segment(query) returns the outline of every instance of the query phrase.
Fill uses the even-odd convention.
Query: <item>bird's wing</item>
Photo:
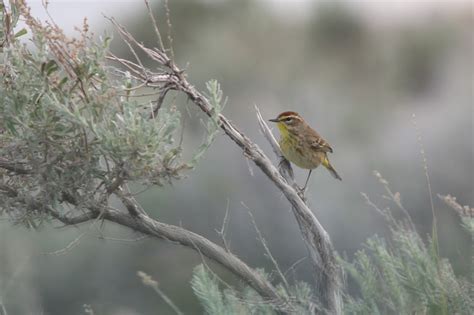
[[[321,137],[316,137],[311,143],[311,145],[315,150],[324,152],[328,152],[332,153],[333,151],[333,150],[329,144]]]

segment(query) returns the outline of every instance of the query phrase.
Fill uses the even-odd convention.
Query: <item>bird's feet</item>
[[[308,187],[304,186],[306,187],[299,187],[299,186],[295,184],[295,189],[299,197],[305,202],[306,202],[305,191],[306,193],[306,188]]]

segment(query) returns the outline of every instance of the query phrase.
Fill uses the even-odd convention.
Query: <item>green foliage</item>
[[[348,313],[361,314],[468,314],[474,305],[472,300],[469,296],[469,287],[468,283],[457,278],[447,260],[443,259],[439,261],[424,244],[417,234],[411,231],[403,230],[393,230],[393,242],[389,247],[383,239],[374,236],[366,242],[367,249],[357,252],[354,262],[350,263],[344,263],[346,270],[359,286],[361,294],[359,299],[349,298],[345,306]]]
[[[462,224],[463,228],[467,231],[474,237],[474,218],[462,218]]]
[[[194,166],[199,160],[212,143],[212,141],[217,134],[219,130],[219,114],[225,106],[227,99],[223,99],[223,93],[217,80],[211,80],[205,84],[208,92],[207,97],[209,98],[211,105],[213,109],[213,113],[212,117],[208,121],[206,125],[207,137],[199,147],[196,152],[190,163],[191,166]]]
[[[110,38],[94,41],[85,21],[78,38],[71,39],[65,36],[60,28],[49,24],[45,26],[29,15],[29,9],[20,4],[13,7],[25,20],[31,34],[31,48],[7,33],[23,35],[24,31],[14,32],[12,22],[5,28],[5,20],[12,21],[11,14],[3,8],[0,18],[4,25],[0,36],[9,38],[2,50],[3,63],[0,67],[0,157],[16,163],[26,169],[28,173],[21,176],[0,169],[0,181],[18,193],[14,196],[0,189],[0,198],[5,200],[0,206],[0,212],[10,213],[15,222],[22,222],[34,227],[34,221],[43,219],[42,211],[24,203],[18,203],[19,199],[31,194],[40,199],[43,206],[60,208],[66,195],[82,203],[76,211],[83,207],[105,203],[115,182],[137,181],[149,185],[161,185],[181,177],[182,172],[195,166],[199,159],[210,145],[218,130],[217,118],[221,109],[222,93],[217,82],[211,81],[208,86],[214,114],[207,124],[207,134],[203,144],[192,154],[189,162],[181,158],[181,146],[175,139],[181,132],[181,121],[179,111],[173,106],[162,106],[155,117],[152,113],[154,104],[150,101],[141,101],[135,94],[137,84],[129,74],[107,64]]]
[[[366,241],[366,248],[357,252],[352,262],[340,260],[349,277],[359,286],[360,297],[347,296],[345,304],[345,312],[351,314],[469,314],[474,308],[474,301],[470,293],[474,288],[472,283],[455,275],[449,261],[439,257],[436,242],[436,235],[430,236],[427,242],[424,242],[417,232],[408,228],[404,228],[402,224],[392,224],[391,239],[389,243],[380,237],[375,236]]]
[[[192,288],[204,309],[206,314],[256,314],[260,315],[275,314],[282,310],[292,314],[314,314],[314,309],[318,309],[311,287],[306,283],[302,282],[298,282],[288,287],[281,284],[277,285],[277,290],[281,298],[286,301],[286,305],[277,305],[271,301],[266,301],[261,298],[257,292],[247,285],[243,285],[240,291],[238,291],[228,286],[223,290],[219,284],[223,282],[211,271],[203,265],[199,265],[194,270],[191,282]],[[264,277],[269,278],[262,270],[257,271]]]
[[[206,314],[212,315],[229,314],[275,314],[271,304],[265,303],[257,293],[249,287],[245,287],[239,298],[236,291],[229,289],[222,290],[219,286],[219,280],[216,275],[209,271],[206,267],[201,264],[194,269],[191,285],[194,292],[200,301]]]

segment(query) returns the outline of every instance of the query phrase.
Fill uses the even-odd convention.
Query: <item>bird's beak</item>
[[[276,118],[274,119],[269,119],[270,122],[278,122],[280,121]]]

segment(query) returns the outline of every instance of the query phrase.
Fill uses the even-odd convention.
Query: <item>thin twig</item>
[[[437,222],[434,205],[433,195],[431,186],[431,182],[429,174],[428,165],[424,147],[422,139],[421,131],[418,127],[415,114],[413,114],[412,117],[413,122],[417,135],[417,139],[420,149],[424,171],[428,189],[431,209],[433,218],[433,230],[436,231]],[[439,253],[439,248],[438,251]]]
[[[249,207],[243,202],[240,203],[247,209],[253,226],[257,234],[258,238],[264,249],[268,258],[269,258],[278,274],[285,287],[288,292],[290,288],[290,287],[276,260],[271,253],[270,248],[269,250],[268,246],[259,229],[252,213]]]
[[[137,238],[131,239],[116,238],[110,237],[100,236],[99,239],[114,241],[118,242],[129,243],[133,243],[141,241],[149,238],[151,236],[145,235],[142,236]]]
[[[158,25],[148,0],[144,0],[144,1],[146,5],[148,14],[150,19],[151,19],[155,33],[157,37],[159,46],[162,51],[165,52],[165,50],[161,35],[159,29],[157,25]]]
[[[294,271],[296,267],[297,266],[305,260],[307,259],[307,257],[303,257],[299,259],[292,264],[283,274],[285,277],[286,278],[287,273],[291,271]]]
[[[2,297],[0,295],[0,307],[2,311],[2,314],[4,315],[8,315],[5,305],[4,305]]]
[[[361,192],[361,194],[364,199],[369,206],[386,219],[389,223],[396,224],[396,220],[393,217],[388,209],[383,209],[385,210],[380,209],[369,197],[366,193]]]
[[[64,247],[58,250],[51,252],[46,252],[42,253],[42,255],[55,256],[59,256],[64,254],[68,252],[78,245],[79,245],[80,241],[84,235],[88,232],[88,230],[81,233],[81,234],[71,241]]]
[[[401,201],[400,193],[396,192],[394,194],[390,188],[389,183],[380,173],[381,172],[375,171],[373,172],[376,177],[383,186],[389,198],[386,198],[394,202],[402,212],[406,218],[408,222],[409,227],[412,231],[416,231],[416,228],[414,223],[409,212],[403,205]]]
[[[230,247],[226,239],[226,231],[229,221],[229,200],[227,200],[227,204],[225,213],[221,229],[216,231],[221,238],[223,243],[223,245],[227,252],[230,252]]]
[[[108,56],[107,54],[106,59],[110,60],[115,61],[121,64],[125,67],[130,71],[136,75],[136,77],[130,74],[130,76],[134,78],[135,80],[139,81],[142,79],[143,69],[140,68],[140,66],[133,62],[116,56],[112,53],[108,51]],[[146,80],[142,83],[146,85]],[[122,73],[118,70],[115,71],[119,71],[118,74]]]
[[[175,313],[179,315],[184,315],[171,299],[160,289],[157,281],[153,279],[149,275],[142,271],[138,271],[137,274],[141,279],[143,284],[152,288]]]
[[[206,268],[206,270],[210,273],[221,283],[228,289],[231,291],[234,291],[233,287],[215,273],[209,266],[206,261],[205,257],[206,257],[202,252],[200,248],[195,243],[193,239],[189,238],[189,241],[193,244],[194,248],[197,252],[199,254],[202,265]],[[180,223],[180,227],[182,227],[181,225]]]
[[[152,112],[150,115],[150,119],[153,119],[157,117],[159,109],[161,108],[167,93],[171,90],[172,90],[172,86],[168,84],[165,84],[161,89],[158,99],[157,99],[155,107],[154,107]]]
[[[130,51],[133,55],[135,59],[138,63],[140,69],[145,69],[141,60],[137,53],[133,47],[132,42],[134,41],[130,41],[130,36],[128,36],[129,33],[125,31],[125,28],[118,23],[114,18],[104,17],[107,19],[112,22],[112,24],[117,28],[118,32],[122,39],[128,47]],[[144,73],[147,74],[146,70]],[[147,78],[147,76],[144,77]]]
[[[169,6],[169,1],[167,0],[165,0],[165,5],[166,17],[168,29],[168,35],[169,48],[172,60],[175,60],[175,57],[173,47],[173,39],[171,33],[172,29],[171,18],[171,14]]]

